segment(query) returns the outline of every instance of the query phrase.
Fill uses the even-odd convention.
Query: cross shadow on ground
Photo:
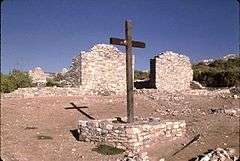
[[[85,106],[77,107],[79,106],[77,106],[72,102],[69,103],[73,106],[71,107],[66,107],[63,109],[68,110],[73,110],[71,109],[75,110],[74,109],[78,111],[86,117],[91,120],[95,120],[95,118],[84,111],[81,109],[85,109],[89,107]],[[69,131],[71,132],[71,133],[76,140],[79,141],[79,136],[78,129],[74,129]]]
[[[64,109],[68,110],[71,109],[75,109],[88,118],[89,119],[94,120],[96,119],[82,110],[80,109],[89,108],[86,106],[82,106],[80,107],[76,106],[72,101],[70,104],[74,107],[65,107]]]
[[[128,123],[125,121],[121,119],[123,118],[120,117],[114,117],[117,119],[116,122],[113,123]]]

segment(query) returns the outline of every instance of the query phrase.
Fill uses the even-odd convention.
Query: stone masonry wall
[[[44,72],[40,67],[37,67],[29,71],[29,75],[32,79],[32,82],[38,84],[45,84],[47,81],[47,76]]]
[[[189,89],[190,89],[190,82],[192,81],[193,77],[193,72],[189,58],[187,56],[171,52],[172,51],[167,51],[165,52],[160,54],[156,56],[151,60],[150,65],[151,69],[150,70],[150,81],[153,87],[155,87],[158,89],[165,91],[183,91]]]
[[[79,96],[89,94],[93,94],[86,91],[83,90],[85,89],[77,88],[73,88],[63,87],[65,88],[57,87],[33,87],[29,88],[20,88],[10,93],[6,93],[0,96],[3,98],[27,98],[42,97],[46,97],[63,96]]]
[[[116,91],[126,91],[126,55],[118,50],[117,48],[111,45],[99,44],[94,46],[87,52],[84,51],[74,59],[70,70],[66,74],[66,80],[73,86],[82,86],[86,89],[103,91],[102,90],[117,92]],[[133,63],[134,65],[134,58]]]
[[[93,91],[90,91],[86,90],[80,86],[76,88],[72,87],[38,87],[24,88],[20,88],[10,93],[7,93],[1,94],[1,98],[31,98],[36,97],[65,96],[69,96],[90,95],[99,95],[106,96],[106,93],[101,93]],[[180,92],[175,92],[173,93],[165,91],[161,91],[156,89],[137,89],[133,92],[137,95],[143,94],[154,99],[158,99],[160,97],[164,97],[164,99],[175,97],[177,95],[187,96],[190,95],[198,95],[216,97],[221,97],[225,98],[226,96],[230,97],[231,93],[229,89],[207,90],[207,89],[196,90],[192,90]],[[124,93],[119,93],[120,95]],[[237,95],[233,95],[232,97],[233,97]]]
[[[80,120],[78,125],[79,133],[79,140],[84,141],[102,142],[120,148],[137,153],[144,149],[145,147],[149,147],[152,144],[158,141],[170,140],[174,140],[179,137],[183,136],[186,131],[186,125],[185,121],[162,121],[158,118],[150,118],[146,119],[140,118],[135,118],[134,124],[118,123],[116,119],[97,120],[93,120],[87,121]]]

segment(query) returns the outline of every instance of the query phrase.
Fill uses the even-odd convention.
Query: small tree
[[[8,74],[9,75],[5,74],[1,74],[1,92],[6,93],[12,92],[13,91],[19,88],[31,87],[32,83],[32,81],[30,77],[27,72],[23,72],[18,70],[11,70],[13,71]]]
[[[14,88],[16,88],[14,89],[21,88],[31,87],[32,83],[32,80],[27,72],[22,72],[18,70],[16,70],[14,69],[9,75],[10,82],[11,80],[14,84]]]
[[[0,92],[3,93],[9,93],[13,91],[14,91],[14,85],[12,81],[10,80],[8,75],[2,74],[1,75],[1,85]]]

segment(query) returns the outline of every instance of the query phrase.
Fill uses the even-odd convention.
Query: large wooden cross
[[[126,46],[126,73],[127,91],[127,122],[130,123],[134,122],[134,109],[133,88],[133,79],[132,60],[132,47],[143,48],[145,48],[145,43],[138,41],[133,41],[132,38],[132,29],[133,27],[132,22],[127,20],[126,22],[125,20],[125,39],[114,38],[110,38],[110,44]]]

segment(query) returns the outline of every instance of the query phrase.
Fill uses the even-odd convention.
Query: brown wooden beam
[[[127,46],[126,45],[126,40],[118,38],[110,38],[110,44],[117,45]],[[145,48],[145,43],[140,41],[132,41],[132,47],[143,48]]]
[[[131,22],[130,21],[126,21],[125,23],[125,27],[126,45],[126,69],[127,93],[127,122],[129,123],[133,123],[134,121],[134,111],[133,104],[134,106],[133,91],[133,78],[132,61],[132,29],[133,27]]]
[[[121,45],[126,47],[126,74],[127,92],[127,122],[129,123],[133,123],[134,121],[134,101],[133,94],[134,96],[133,85],[133,77],[132,54],[132,47],[143,48],[145,48],[145,43],[143,42],[137,41],[133,41],[132,38],[132,30],[133,26],[131,21],[125,21],[125,39],[114,38],[110,38],[110,44],[117,45]]]

